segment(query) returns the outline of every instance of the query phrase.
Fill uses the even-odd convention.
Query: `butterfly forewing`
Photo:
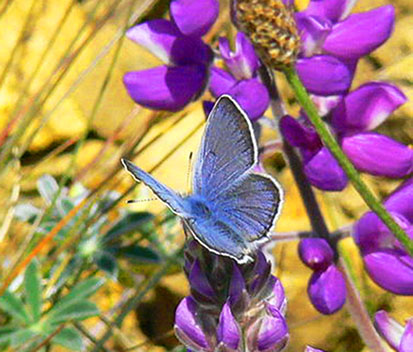
[[[185,212],[185,200],[172,190],[155,179],[148,173],[138,167],[131,162],[125,159],[121,159],[122,163],[126,169],[133,177],[137,181],[141,181],[151,189],[171,210],[177,214],[182,216]]]
[[[195,166],[193,187],[195,193],[202,195],[205,199],[212,199],[216,191],[225,189],[231,185],[234,181],[240,177],[255,164],[257,156],[257,149],[253,139],[252,130],[250,123],[238,105],[228,96],[222,96],[218,100],[208,118],[200,149]]]

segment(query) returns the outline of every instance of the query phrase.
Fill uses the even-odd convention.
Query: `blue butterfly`
[[[271,177],[255,173],[251,170],[257,163],[258,151],[251,124],[245,113],[230,96],[223,95],[217,101],[208,117],[205,130],[194,168],[193,187],[193,194],[185,197],[178,194],[129,161],[122,158],[122,164],[135,180],[144,182],[174,213],[180,216],[194,238],[210,251],[216,254],[231,257],[241,264],[250,261],[258,244],[268,240],[267,235],[278,217],[283,201],[283,191],[280,185]]]

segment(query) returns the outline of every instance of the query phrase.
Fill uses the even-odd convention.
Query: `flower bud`
[[[300,40],[296,24],[290,7],[286,7],[282,0],[233,0],[232,10],[235,23],[249,38],[262,59],[269,67],[277,69],[285,66],[289,66],[295,63],[300,47]]]
[[[319,238],[308,238],[301,240],[298,249],[300,257],[304,264],[310,268],[314,270],[325,270],[333,261],[334,255],[333,251],[328,243],[325,239]]]

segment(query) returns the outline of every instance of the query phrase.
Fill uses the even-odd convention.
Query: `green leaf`
[[[28,267],[25,272],[24,283],[26,299],[30,311],[34,322],[39,321],[41,315],[42,303],[41,279],[39,274],[37,262],[33,260]]]
[[[71,291],[65,296],[60,299],[55,305],[53,309],[60,309],[77,301],[81,301],[89,297],[95,293],[104,282],[104,280],[94,277],[89,279],[88,279],[79,283],[71,289]]]
[[[95,254],[94,259],[95,262],[98,267],[114,279],[118,278],[117,277],[118,271],[118,267],[116,259],[113,255],[107,252],[103,251],[99,251],[99,252]]]
[[[30,324],[30,317],[22,301],[14,294],[7,290],[0,299],[0,307],[11,315],[15,318],[22,322],[26,324]]]
[[[146,212],[139,212],[135,213],[129,213],[112,227],[106,234],[103,241],[108,241],[113,239],[121,235],[135,231],[139,229],[139,227],[153,219],[153,214]]]
[[[83,348],[83,342],[82,338],[80,334],[75,328],[70,327],[62,329],[54,338],[53,336],[52,342],[60,345],[69,349],[76,351],[81,351]]]
[[[22,329],[18,330],[15,334],[11,335],[10,343],[12,347],[22,345],[30,340],[40,335],[38,333],[27,328],[26,329]]]
[[[128,245],[130,246],[119,247],[118,250],[119,254],[122,256],[135,261],[142,262],[158,263],[160,262],[160,258],[158,254],[150,248],[137,245]]]
[[[52,202],[54,197],[59,188],[58,184],[54,178],[50,175],[46,174],[44,175],[38,179],[37,183],[37,187],[42,197],[46,202],[49,206]]]
[[[2,343],[6,342],[10,340],[12,335],[18,331],[17,329],[18,329],[17,327],[9,326],[3,326],[5,327],[0,327],[0,343]]]
[[[69,305],[64,306],[56,309],[56,306],[49,312],[47,320],[49,324],[57,324],[74,320],[83,320],[88,318],[99,314],[99,311],[97,307],[94,303],[84,300],[82,301],[76,301]]]

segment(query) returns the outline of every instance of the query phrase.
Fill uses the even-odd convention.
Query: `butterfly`
[[[283,191],[281,186],[270,176],[253,172],[253,168],[257,163],[258,151],[250,120],[238,104],[229,95],[222,95],[217,101],[209,114],[201,144],[195,163],[193,173],[193,194],[186,196],[180,195],[126,159],[120,161],[136,181],[143,181],[174,213],[180,217],[194,238],[211,252],[232,258],[241,264],[251,261],[253,255],[259,244],[268,240],[268,233],[278,217],[283,203]]]

